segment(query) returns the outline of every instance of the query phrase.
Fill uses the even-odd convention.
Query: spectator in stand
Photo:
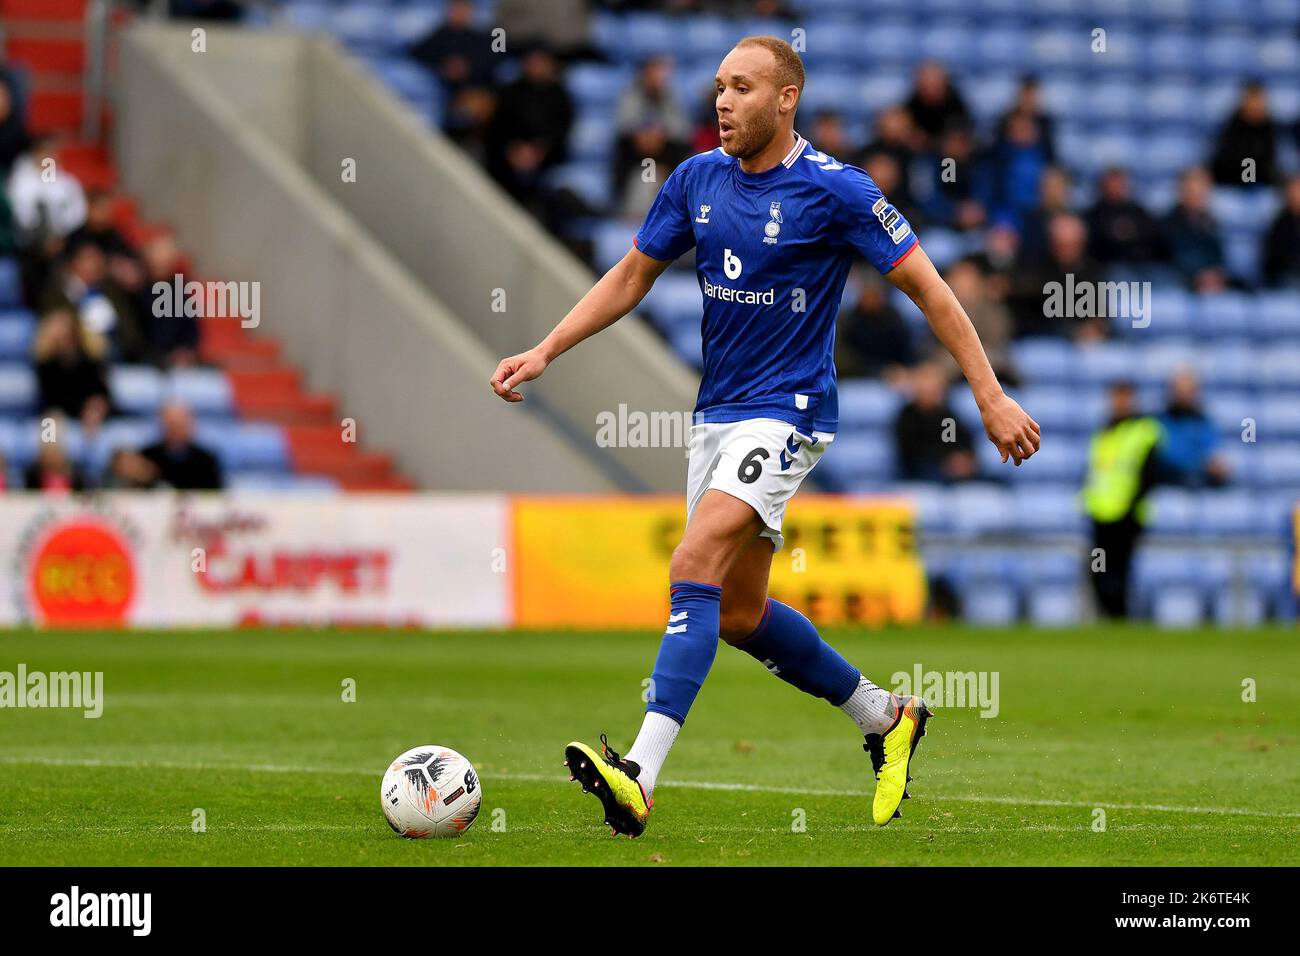
[[[901,384],[907,371],[916,365],[918,358],[911,331],[902,317],[889,301],[887,287],[879,278],[868,276],[863,281],[856,304],[841,313],[836,338],[836,366],[839,374],[846,378],[861,376],[881,378],[892,384]]]
[[[973,479],[978,473],[971,434],[946,399],[950,380],[942,367],[934,363],[923,363],[912,372],[910,378],[911,399],[900,410],[894,424],[894,433],[900,476],[906,480],[922,481],[955,482]]]
[[[138,362],[148,359],[148,342],[143,328],[129,298],[108,274],[106,257],[98,245],[87,237],[74,243],[70,241],[62,264],[50,278],[40,303],[42,311],[70,308],[75,311],[82,325],[91,332],[102,336],[109,344],[110,358],[117,361]]]
[[[431,72],[439,81],[445,94],[446,110],[443,127],[448,136],[470,152],[481,154],[486,126],[495,108],[494,69],[500,57],[491,50],[492,38],[489,33],[474,26],[475,9],[472,0],[450,0],[443,21],[409,49],[410,56]]]
[[[42,441],[40,445],[36,460],[27,468],[24,476],[26,488],[30,490],[57,493],[78,492],[84,490],[85,484],[81,470],[68,458],[60,441]]]
[[[181,490],[219,490],[223,484],[219,461],[213,453],[193,441],[194,421],[188,407],[176,402],[170,402],[161,409],[160,414],[163,436],[160,441],[143,449],[140,454],[158,467],[160,479],[172,487]]]
[[[182,284],[187,280],[183,270],[184,262],[182,253],[174,238],[168,233],[149,240],[142,249],[143,268],[141,277],[125,263],[121,264],[125,273],[121,279],[128,289],[133,290],[136,313],[146,329],[150,355],[155,364],[166,369],[196,364],[200,335],[200,326],[197,318],[185,315],[183,310],[175,310],[181,314],[157,316],[154,310],[154,285],[160,282],[172,285],[179,274]]]
[[[945,130],[955,125],[970,126],[972,121],[969,111],[945,68],[931,60],[919,65],[916,71],[914,90],[904,106],[920,139],[915,145],[921,149],[933,148]]]
[[[0,493],[9,490],[9,467],[8,462],[3,453],[0,453]]]
[[[1224,254],[1216,223],[1209,209],[1209,201],[1212,184],[1209,173],[1202,167],[1194,167],[1184,172],[1180,180],[1178,201],[1164,220],[1164,241],[1171,263],[1193,289],[1199,292],[1221,291],[1228,283]]]
[[[30,149],[15,160],[10,170],[5,190],[12,216],[13,232],[20,266],[24,298],[28,302],[36,302],[44,292],[57,261],[64,252],[67,236],[81,226],[86,216],[86,199],[79,181],[67,171],[49,178],[45,173],[53,162],[54,142],[49,137],[32,140]]]
[[[1218,454],[1219,436],[1214,423],[1201,407],[1199,382],[1194,372],[1182,368],[1171,378],[1169,404],[1159,420],[1163,430],[1163,440],[1159,453],[1158,481],[1188,487],[1219,486],[1227,482],[1229,475],[1228,463]]]
[[[977,332],[991,365],[1002,384],[1015,387],[1020,382],[1009,352],[1013,322],[1009,309],[996,295],[978,264],[973,258],[961,259],[948,269],[945,278],[965,310]],[[955,360],[942,346],[936,346],[932,359],[944,368],[950,380],[954,380],[962,373]]]
[[[911,167],[916,155],[916,143],[921,138],[908,111],[900,106],[885,108],[877,117],[874,128],[874,137],[854,160],[853,164],[869,171],[868,167],[876,156],[883,154],[889,158],[897,171],[895,175],[896,185],[894,189],[885,193],[894,205],[913,205],[910,177]]]
[[[681,151],[669,142],[664,127],[652,122],[636,130],[632,135],[627,145],[628,155],[638,157],[635,164],[626,169],[616,194],[619,215],[632,222],[640,222],[649,210],[661,186],[661,177],[666,177],[682,158]],[[643,160],[651,160],[657,175],[647,176],[647,167],[642,166]]]
[[[1262,268],[1265,280],[1270,286],[1282,286],[1300,289],[1300,174],[1294,174],[1287,180],[1283,194],[1284,203],[1271,225],[1263,242],[1262,259]]]
[[[656,56],[648,59],[641,66],[636,82],[624,91],[618,103],[616,117],[616,146],[612,180],[615,195],[619,195],[627,183],[629,174],[641,175],[643,159],[655,157],[657,165],[665,159],[668,165],[656,182],[662,182],[669,170],[686,157],[691,134],[691,125],[687,115],[678,102],[671,85],[672,65],[668,57]]]
[[[591,45],[591,12],[589,0],[547,0],[543,4],[533,0],[498,0],[494,22],[504,29],[509,43],[517,45],[542,44],[566,63],[576,59],[590,59],[603,60],[604,56]]]
[[[237,22],[243,19],[245,12],[244,5],[236,0],[169,0],[170,15],[174,18],[203,20],[215,22]]]
[[[814,115],[811,131],[810,141],[818,149],[843,162],[849,162],[857,151],[855,144],[851,141],[841,114],[832,110],[824,110]]]
[[[1071,194],[1072,183],[1068,173],[1060,166],[1048,166],[1043,170],[1039,180],[1038,205],[1024,217],[1022,224],[1022,238],[1027,257],[1043,257],[1047,253],[1049,222],[1054,216],[1072,212]]]
[[[986,201],[990,214],[1006,219],[1019,227],[1032,212],[1039,196],[1040,180],[1049,163],[1049,151],[1037,118],[1028,112],[1014,112],[1005,119],[1002,132],[989,151]]]
[[[70,245],[88,241],[99,247],[106,257],[117,255],[134,256],[133,249],[114,223],[114,197],[112,193],[102,190],[91,190],[87,196],[87,208],[85,222],[68,237]]]
[[[147,490],[162,487],[159,468],[156,463],[138,452],[123,448],[119,448],[113,451],[108,468],[101,483],[102,488],[110,490]]]
[[[1246,85],[1236,109],[1219,134],[1214,150],[1211,165],[1215,182],[1227,186],[1251,186],[1255,184],[1272,185],[1278,183],[1277,150],[1277,133],[1271,117],[1265,88],[1260,82],[1253,82]]]
[[[967,232],[976,231],[986,225],[987,213],[983,200],[986,191],[984,181],[986,170],[983,163],[977,160],[974,137],[971,130],[963,126],[955,126],[944,132],[936,153],[928,157],[924,168],[927,174],[926,180],[916,186],[924,221]]]
[[[53,169],[54,141],[46,136],[33,142],[30,150],[14,160],[9,176],[7,190],[16,225],[26,238],[39,239],[49,235],[65,238],[85,223],[87,212],[86,197],[80,182],[65,170],[54,176],[48,175],[47,170]]]
[[[894,157],[888,152],[866,153],[863,169],[877,185],[880,190],[909,222],[918,222],[921,218],[903,181],[903,172]]]
[[[15,90],[12,78],[7,71],[0,70],[0,176],[8,176],[15,160],[30,148],[30,139],[15,98]]]
[[[1015,118],[1025,116],[1032,118],[1039,132],[1046,157],[1048,163],[1055,163],[1055,125],[1052,118],[1043,107],[1041,99],[1041,91],[1037,78],[1033,76],[1027,76],[1022,79],[1013,105],[1003,117],[999,126],[999,137],[1004,138],[1008,135],[1010,122]]]
[[[489,171],[514,198],[529,206],[537,198],[541,187],[540,178],[545,171],[564,161],[573,117],[573,103],[562,81],[559,64],[554,55],[542,47],[532,47],[523,55],[522,76],[501,91],[498,109],[493,118],[488,136],[487,159]]]
[[[1131,265],[1149,262],[1161,258],[1163,253],[1159,224],[1131,195],[1131,185],[1127,172],[1118,167],[1112,167],[1103,172],[1099,187],[1099,198],[1087,215],[1091,256],[1104,265],[1121,264]]]
[[[86,431],[94,431],[110,412],[110,405],[106,369],[103,361],[106,345],[101,337],[85,329],[70,308],[60,308],[47,313],[41,320],[35,332],[33,344],[33,359],[38,385],[41,414],[59,413],[80,421]]]
[[[1082,289],[1087,282],[1095,290],[1104,277],[1101,267],[1088,256],[1088,231],[1083,221],[1076,215],[1063,213],[1052,217],[1048,227],[1048,248],[1045,256],[1027,259],[1014,274],[1008,302],[1014,316],[1016,337],[1043,335],[1094,339],[1106,336],[1110,328],[1103,313],[1105,303],[1097,303],[1094,297],[1091,315],[1080,315],[1072,302],[1066,302],[1065,289]]]

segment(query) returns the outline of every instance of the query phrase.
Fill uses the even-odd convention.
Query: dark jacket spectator
[[[1020,267],[1012,271],[1008,304],[1015,319],[1015,337],[1039,335],[1074,337],[1094,337],[1106,335],[1109,327],[1104,315],[1104,304],[1095,303],[1091,313],[1081,315],[1066,290],[1084,288],[1083,283],[1093,283],[1093,288],[1104,279],[1104,273],[1099,264],[1087,255],[1087,229],[1082,220],[1073,214],[1061,213],[1051,219],[1048,226],[1048,245],[1045,257],[1025,256]],[[1059,302],[1051,296],[1058,294]]]
[[[1266,92],[1263,86],[1252,82],[1245,87],[1239,105],[1220,133],[1214,149],[1212,167],[1214,180],[1222,185],[1237,186],[1259,184],[1272,185],[1278,181],[1276,153],[1277,141],[1276,129],[1270,115]],[[1253,169],[1253,179],[1247,177],[1247,172]]]
[[[409,51],[412,58],[426,67],[438,79],[450,99],[466,88],[490,88],[493,84],[493,71],[500,57],[491,50],[492,38],[489,33],[474,26],[474,4],[469,0],[450,0],[443,21],[428,34],[413,45]]]
[[[1262,266],[1265,279],[1270,285],[1300,286],[1300,174],[1295,174],[1288,179],[1284,193],[1284,203],[1269,229],[1263,243]]]
[[[141,249],[143,264],[137,277],[132,261],[118,260],[122,283],[134,288],[135,311],[147,331],[148,349],[151,359],[163,368],[190,365],[196,362],[201,330],[198,318],[184,314],[184,310],[173,307],[171,315],[155,315],[153,286],[160,282],[172,285],[179,274],[182,285],[189,279],[184,273],[184,258],[172,235],[163,235],[152,239]]]
[[[1204,169],[1197,167],[1185,172],[1180,181],[1179,200],[1163,221],[1164,241],[1172,264],[1192,288],[1205,292],[1220,290],[1227,285],[1224,255],[1217,225],[1209,209],[1211,178]]]
[[[31,141],[21,115],[15,92],[15,86],[12,76],[6,71],[0,68],[0,176],[7,176],[15,159],[30,149]]]
[[[215,455],[193,441],[194,420],[187,408],[178,404],[171,404],[163,408],[160,416],[163,429],[162,440],[143,449],[141,455],[156,465],[162,481],[176,489],[185,490],[219,490],[223,484],[220,466]]]
[[[903,371],[914,366],[918,359],[911,332],[903,318],[889,302],[885,285],[881,281],[872,280],[864,282],[857,303],[841,315],[836,340],[836,368],[843,377],[865,376],[897,379]]]
[[[954,125],[970,125],[971,119],[969,111],[963,99],[954,86],[948,73],[942,66],[934,62],[924,62],[916,69],[914,91],[904,105],[922,139],[920,146],[929,147],[936,143],[944,130]]]
[[[489,171],[513,197],[525,203],[537,195],[542,173],[565,160],[568,137],[573,119],[573,103],[560,77],[559,66],[554,56],[543,48],[534,48],[524,56],[522,77],[501,91],[498,109],[493,119],[488,137],[487,158]]]
[[[1002,118],[999,125],[999,137],[1007,137],[1010,121],[1017,116],[1027,116],[1033,119],[1040,133],[1045,154],[1049,163],[1056,163],[1055,140],[1055,125],[1051,116],[1047,113],[1042,104],[1040,87],[1037,79],[1031,75],[1022,79],[1013,105]]]
[[[107,471],[103,477],[101,484],[103,488],[115,490],[146,490],[162,487],[159,466],[152,460],[137,452],[123,448],[118,448],[112,454]]]
[[[916,145],[920,136],[911,116],[904,107],[894,106],[881,111],[875,121],[872,139],[857,156],[852,158],[852,163],[868,171],[873,161],[882,154],[888,158],[896,170],[894,187],[884,193],[896,207],[914,204],[911,180],[911,168],[917,154]],[[815,140],[812,145],[821,148]]]
[[[911,377],[912,399],[900,409],[894,424],[894,434],[900,476],[907,480],[952,482],[970,479],[976,476],[977,468],[971,433],[961,422],[945,396],[950,379],[937,364],[927,363],[917,367]]]
[[[108,342],[111,358],[118,361],[135,362],[147,360],[149,353],[148,341],[134,304],[108,273],[108,259],[94,241],[84,238],[75,243],[69,242],[64,261],[49,278],[41,303],[42,310],[71,309],[76,313],[82,325]]]
[[[984,163],[987,167],[985,202],[992,216],[1006,219],[1019,226],[1032,211],[1038,200],[1040,179],[1051,161],[1045,138],[1036,118],[1028,113],[1014,113],[1005,121],[1002,133],[989,151]]]
[[[1103,264],[1123,263],[1127,264],[1148,262],[1160,257],[1162,253],[1159,225],[1151,215],[1131,197],[1129,176],[1121,169],[1113,167],[1104,172],[1101,179],[1099,199],[1087,215],[1091,256]]]
[[[109,395],[105,368],[102,357],[105,346],[101,338],[85,330],[71,311],[65,308],[49,312],[42,319],[34,337],[33,356],[39,391],[41,413],[59,412],[93,427],[105,418],[109,410]]]

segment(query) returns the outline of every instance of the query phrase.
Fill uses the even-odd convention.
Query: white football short
[[[727,423],[704,423],[693,425],[690,434],[687,492],[687,521],[706,491],[711,488],[720,490],[751,505],[765,524],[761,535],[770,539],[778,552],[783,546],[782,525],[787,504],[835,436],[821,431],[807,435],[789,423],[773,419],[761,418]]]

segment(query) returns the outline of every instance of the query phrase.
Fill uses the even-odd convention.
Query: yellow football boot
[[[870,754],[876,775],[877,785],[873,805],[873,817],[876,825],[885,827],[893,818],[902,816],[899,808],[902,800],[910,798],[906,784],[912,779],[908,772],[912,756],[919,741],[926,733],[926,724],[932,715],[923,699],[917,696],[895,697],[896,715],[895,722],[885,734],[867,734],[864,749]]]
[[[599,798],[604,808],[605,820],[614,835],[625,834],[632,838],[643,834],[653,801],[648,799],[637,778],[641,769],[635,762],[624,760],[608,746],[606,735],[601,734],[602,749],[600,754],[581,742],[571,742],[565,749],[565,765],[571,773],[571,778],[580,782],[584,792],[592,792]]]

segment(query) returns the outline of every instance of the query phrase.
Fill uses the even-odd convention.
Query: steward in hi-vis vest
[[[1119,383],[1110,389],[1110,422],[1091,438],[1088,459],[1088,474],[1082,496],[1084,507],[1092,523],[1092,545],[1088,557],[1089,570],[1097,599],[1099,613],[1107,617],[1124,617],[1128,611],[1129,580],[1133,553],[1140,535],[1150,516],[1146,495],[1155,482],[1159,447],[1164,433],[1157,419],[1136,414],[1134,388],[1127,383]]]

